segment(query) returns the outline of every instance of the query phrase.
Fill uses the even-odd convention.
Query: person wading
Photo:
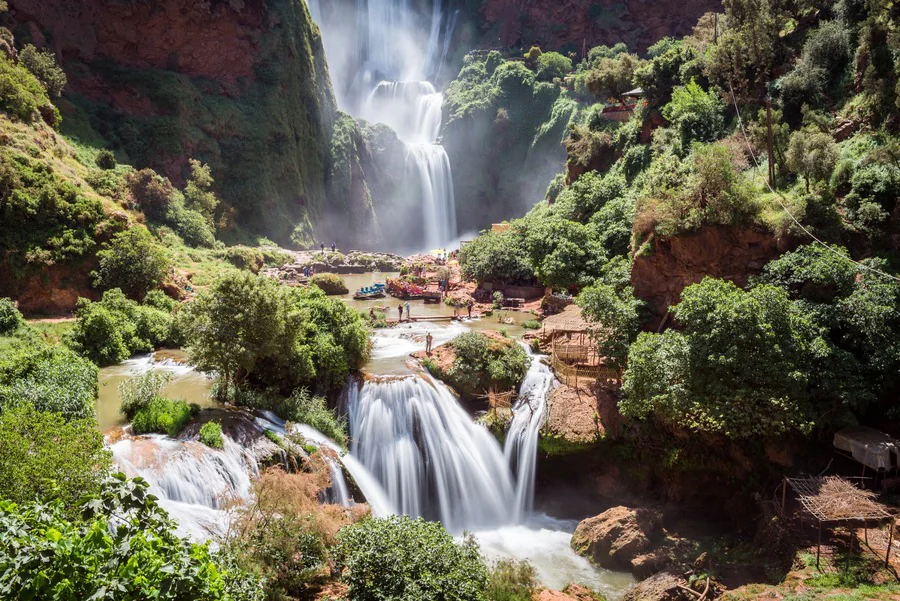
[[[433,336],[429,331],[426,336],[426,354],[431,355],[432,351]]]
[[[471,319],[472,317],[472,313],[473,303],[471,299],[467,300],[467,304],[468,318]]]
[[[399,305],[398,306],[398,323],[402,322],[403,314],[403,305],[401,304]]]

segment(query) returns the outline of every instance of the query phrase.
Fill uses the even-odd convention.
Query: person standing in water
[[[403,305],[401,304],[399,305],[398,306],[398,323],[402,322],[403,312]]]
[[[468,318],[471,319],[472,317],[472,313],[473,303],[471,299],[470,298],[467,302]]]
[[[411,308],[410,307],[410,303],[407,301],[405,304],[405,308],[407,319],[407,321],[410,321],[410,312]]]
[[[432,335],[429,330],[426,336],[426,354],[431,355],[432,351],[433,336]]]

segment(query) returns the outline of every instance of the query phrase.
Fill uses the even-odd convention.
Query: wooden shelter
[[[539,335],[542,345],[549,348],[552,366],[558,378],[567,385],[578,387],[579,380],[615,379],[619,376],[615,369],[604,365],[603,358],[599,356],[592,332],[599,324],[587,321],[583,318],[581,308],[574,304],[566,307],[563,311],[544,320]]]
[[[860,489],[845,479],[836,476],[803,478],[784,478],[782,485],[781,500],[781,514],[785,515],[788,487],[793,491],[804,513],[808,515],[817,522],[818,530],[816,565],[819,569],[823,525],[852,527],[862,525],[865,530],[865,541],[868,546],[868,529],[870,524],[877,525],[889,523],[890,529],[885,559],[885,566],[889,566],[889,561],[894,531],[894,515],[888,511],[886,506],[876,501],[874,493]],[[851,551],[856,535],[852,534],[850,540]]]

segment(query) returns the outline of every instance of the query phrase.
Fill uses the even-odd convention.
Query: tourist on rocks
[[[472,315],[472,313],[473,303],[471,299],[469,299],[466,304],[468,312],[468,317],[471,321]]]
[[[408,301],[405,304],[405,308],[407,319],[407,321],[410,321],[410,313],[411,309],[410,304]]]
[[[432,349],[433,337],[429,330],[426,336],[426,352],[427,356],[432,354]]]
[[[323,241],[322,243],[321,241],[320,246],[321,252],[324,253],[325,246]]]
[[[374,307],[370,307],[370,314],[369,312],[370,317],[373,321],[375,320],[375,316]]]
[[[334,242],[332,242],[331,246],[331,250],[333,254],[334,253],[336,249],[336,246]]]
[[[398,323],[402,322],[403,314],[403,306],[402,304],[398,304]]]

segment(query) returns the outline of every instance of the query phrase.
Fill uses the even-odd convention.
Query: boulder
[[[581,521],[571,539],[571,546],[578,553],[589,558],[600,566],[613,569],[631,569],[633,560],[640,555],[649,551],[652,545],[652,537],[661,526],[661,517],[657,512],[643,508],[632,508],[616,506],[597,516]]]
[[[694,600],[695,598],[678,587],[685,583],[680,577],[668,572],[661,572],[637,584],[625,593],[622,601],[681,601]]]
[[[533,597],[533,601],[604,601],[604,597],[583,586],[575,584],[570,584],[562,591],[558,591],[547,589],[543,589],[535,593]]]

